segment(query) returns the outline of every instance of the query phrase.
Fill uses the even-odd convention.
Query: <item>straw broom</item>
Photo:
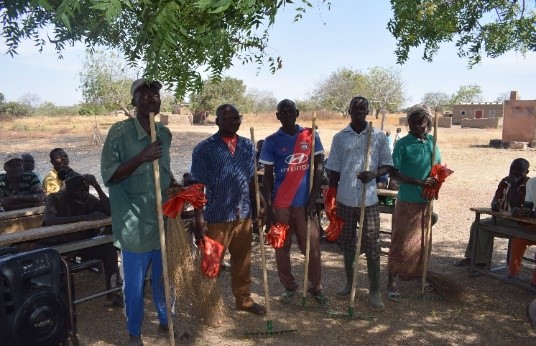
[[[223,305],[219,284],[217,279],[210,279],[204,276],[200,269],[200,264],[201,256],[195,253],[190,246],[189,234],[180,215],[175,218],[168,218],[168,232],[167,243],[168,245],[169,275],[173,284],[173,291],[178,302],[179,310],[196,320],[201,320],[210,325],[214,323],[222,313]]]

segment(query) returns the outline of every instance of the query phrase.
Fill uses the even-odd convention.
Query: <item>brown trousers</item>
[[[297,290],[299,286],[291,272],[290,252],[292,243],[292,234],[295,233],[300,251],[305,255],[306,248],[307,228],[307,223],[305,207],[291,207],[287,208],[274,208],[274,212],[276,221],[284,223],[290,226],[289,232],[282,248],[275,250],[279,280],[286,290]],[[322,289],[321,280],[321,259],[319,237],[319,229],[317,216],[310,220],[310,251],[308,273],[309,284],[308,291],[314,293]]]
[[[247,219],[211,224],[207,224],[208,230],[206,235],[212,239],[217,241],[224,246],[221,262],[228,248],[230,254],[231,276],[231,280],[232,290],[235,297],[236,305],[237,309],[247,308],[253,304],[253,300],[250,296],[250,290],[251,282],[250,269],[251,265],[252,219]]]

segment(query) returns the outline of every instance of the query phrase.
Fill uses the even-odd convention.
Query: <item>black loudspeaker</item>
[[[69,330],[69,316],[65,280],[62,268],[61,257],[58,252],[52,249],[41,249],[34,251],[0,257],[0,345],[56,345],[63,342],[67,339]]]

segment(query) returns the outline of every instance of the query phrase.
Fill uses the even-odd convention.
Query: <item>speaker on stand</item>
[[[24,346],[29,345],[55,345],[65,342],[68,336],[70,324],[67,297],[66,279],[62,270],[62,258],[56,250],[46,248],[29,252],[0,257],[0,345]]]

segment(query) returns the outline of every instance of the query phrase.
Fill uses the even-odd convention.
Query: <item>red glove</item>
[[[223,245],[212,239],[206,236],[204,236],[200,244],[201,252],[202,253],[201,268],[202,273],[209,278],[213,278],[217,276],[219,272],[220,268],[220,262],[223,250]]]
[[[333,187],[329,187],[325,192],[324,199],[324,204],[327,218],[331,222],[326,230],[326,240],[333,242],[337,240],[340,235],[344,221],[337,216],[336,201],[337,188]]]
[[[178,214],[182,213],[183,207],[185,202],[189,202],[193,207],[197,209],[202,208],[207,201],[206,197],[204,193],[204,184],[193,184],[180,191],[179,193],[165,203],[164,203],[162,207],[164,215],[169,217],[176,218]]]
[[[436,199],[437,201],[440,187],[447,177],[455,171],[450,170],[446,165],[436,164],[431,168],[430,176],[435,178],[438,180],[438,184],[434,187],[428,187],[428,186],[424,188],[422,193],[422,197],[429,200]]]
[[[335,216],[336,218],[336,202],[337,188],[335,187],[329,187],[323,191],[324,193],[324,205],[327,218],[331,221]]]
[[[276,224],[272,224],[269,231],[266,236],[267,242],[275,249],[282,248],[288,233],[289,227],[288,225],[278,222]]]

